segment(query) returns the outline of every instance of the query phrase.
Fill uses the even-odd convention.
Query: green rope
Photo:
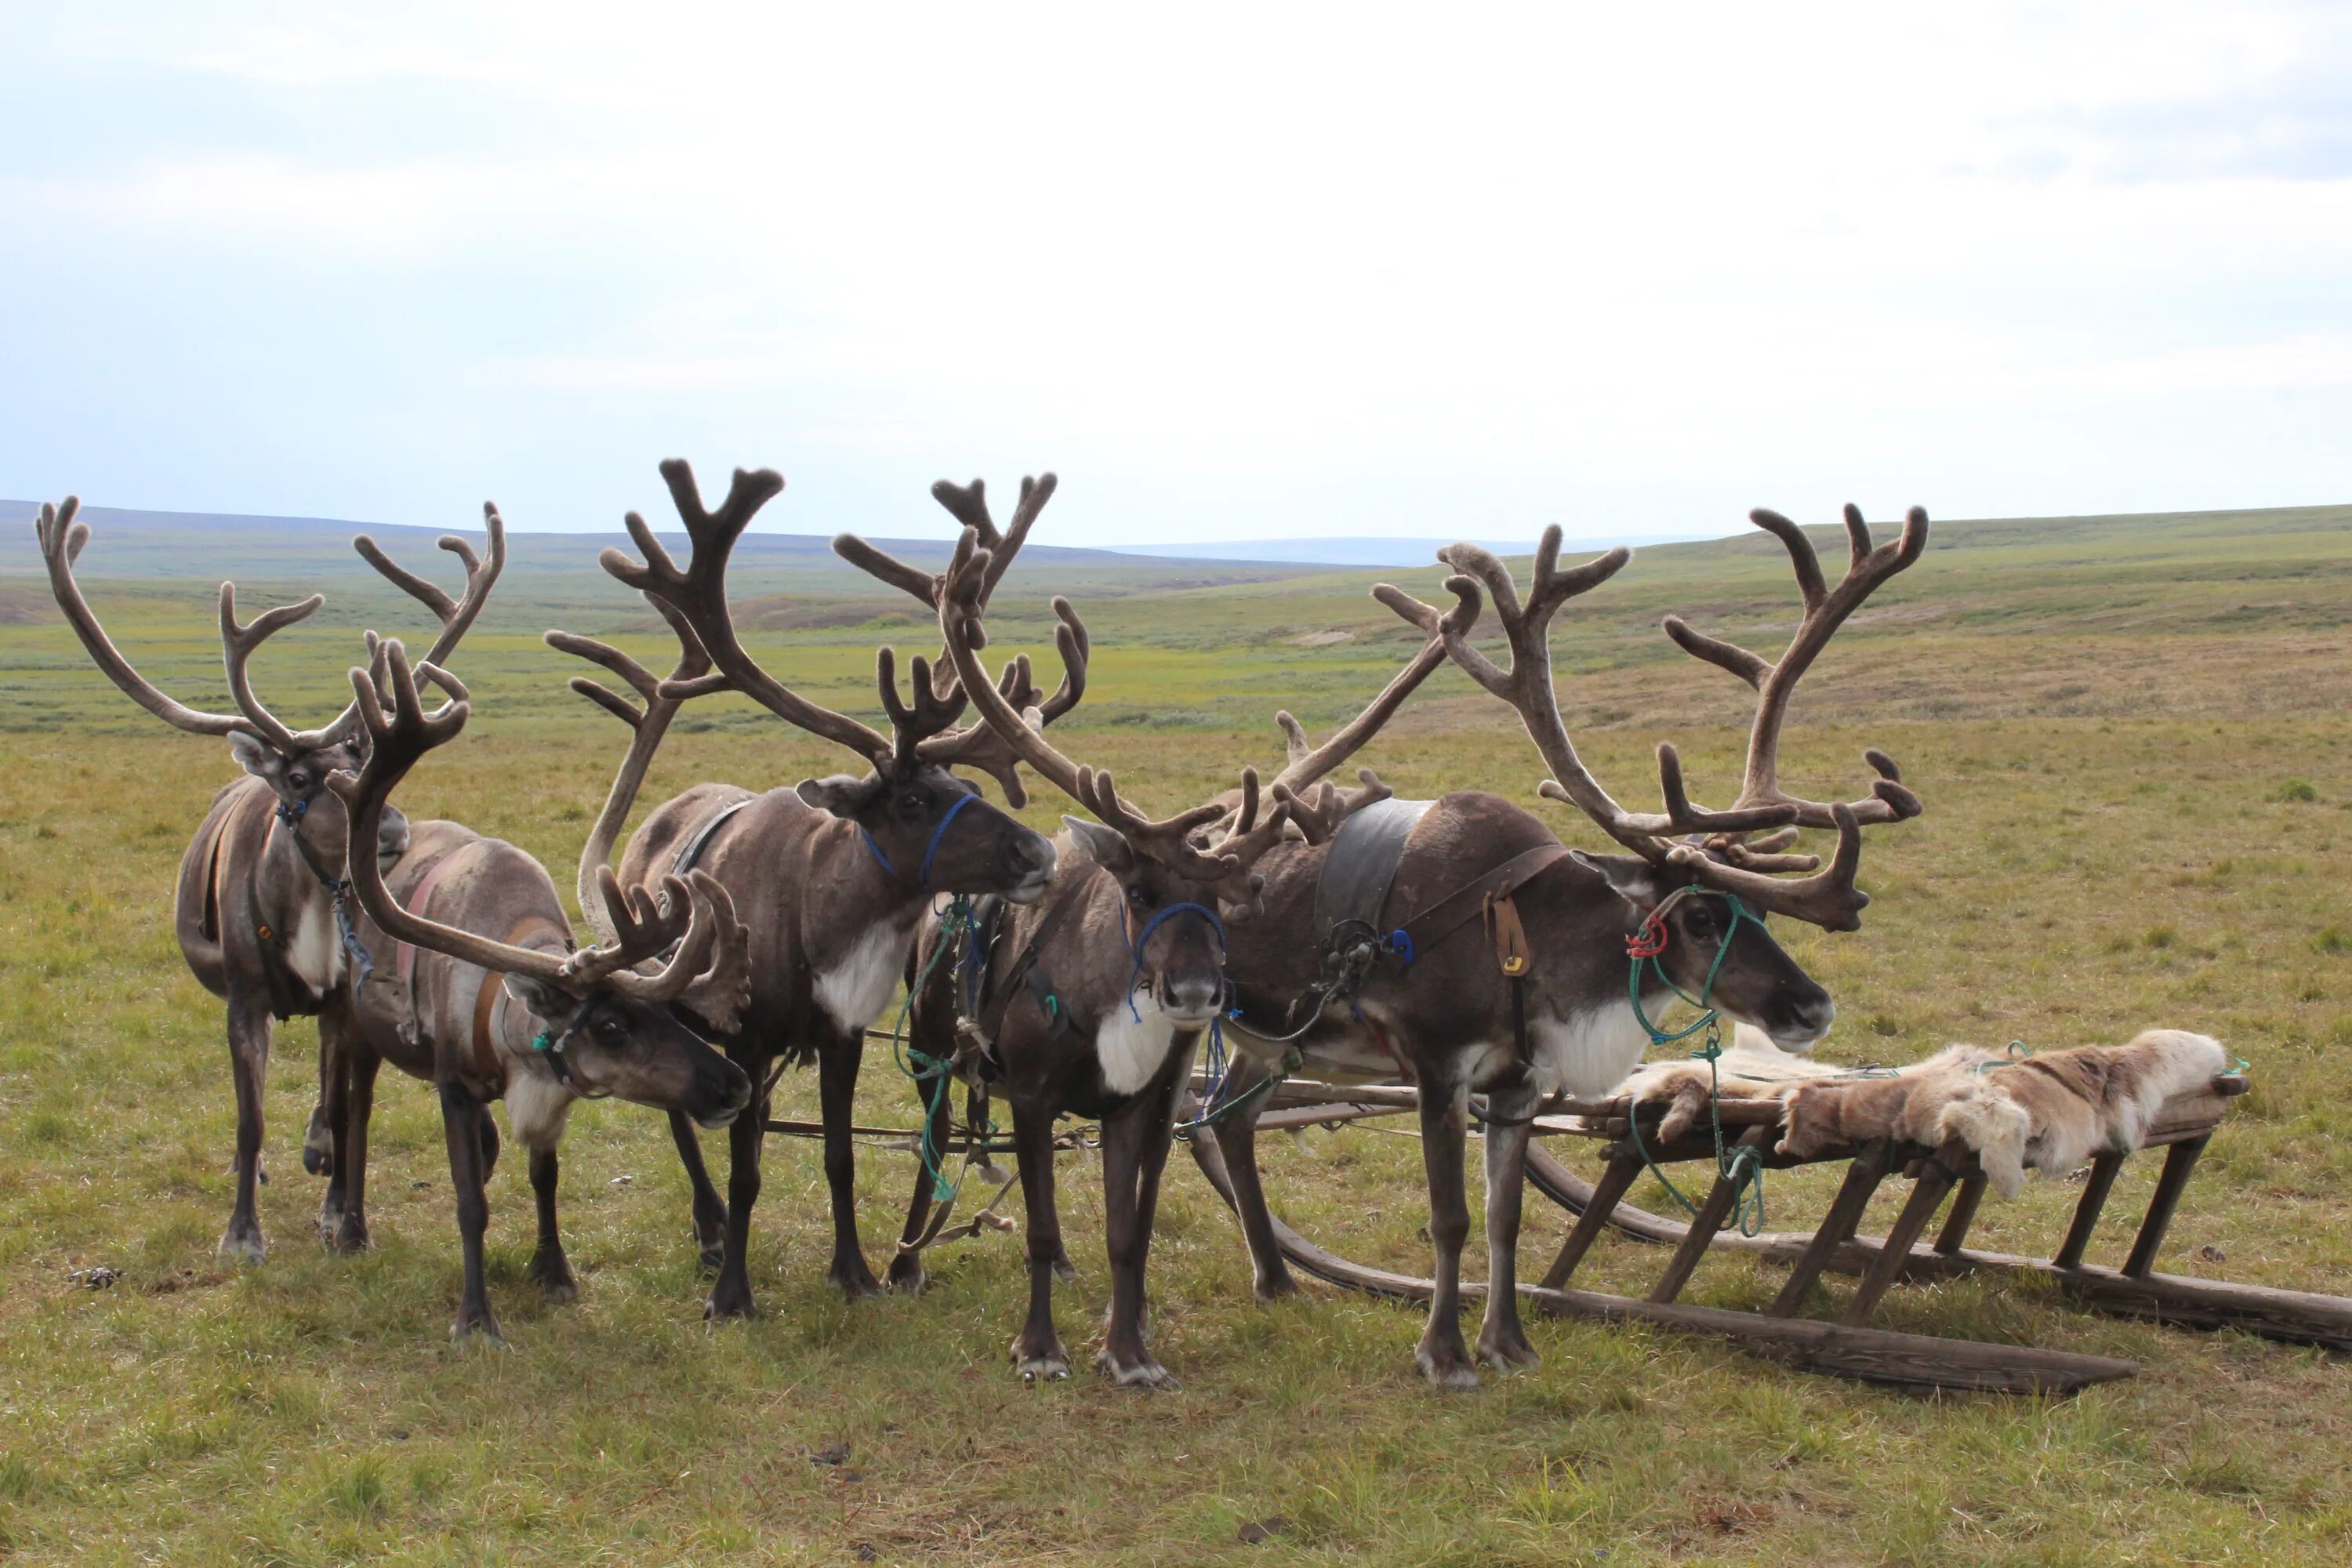
[[[1744,1237],[1759,1235],[1765,1226],[1764,1172],[1759,1150],[1746,1145],[1726,1148],[1719,1109],[1721,1041],[1720,1011],[1710,1004],[1714,985],[1742,920],[1759,921],[1736,895],[1695,888],[1684,889],[1687,896],[1722,896],[1730,906],[1731,921],[1717,948],[1698,997],[1692,997],[1676,985],[1658,959],[1665,947],[1663,903],[1644,925],[1654,923],[1654,946],[1639,934],[1630,945],[1629,994],[1633,1013],[1654,1046],[1680,1042],[1705,1030],[1704,1043],[1690,1054],[1691,1059],[1707,1061],[1710,1069],[1709,1120],[1718,1179],[1733,1184],[1734,1200],[1730,1221]],[[1644,964],[1677,998],[1703,1011],[1698,1018],[1679,1031],[1666,1032],[1649,1017],[1640,996]],[[1688,1216],[1697,1219],[1701,1209],[1677,1188],[1644,1144],[1640,1129],[1640,1106],[1631,1106],[1628,1122],[1634,1146],[1651,1174]]]
[[[914,997],[926,988],[943,960],[951,951],[960,952],[976,927],[968,897],[958,893],[940,917],[940,937],[919,975],[907,992],[890,1034],[894,1064],[916,1086],[924,1111],[919,1141],[919,1155],[925,1173],[931,1178],[934,1202],[951,1202],[960,1191],[961,1182],[950,1184],[945,1175],[943,1152],[934,1138],[934,1124],[952,1084],[952,1058],[934,1057],[902,1037]],[[993,1133],[993,1122],[971,1131],[983,1138]]]

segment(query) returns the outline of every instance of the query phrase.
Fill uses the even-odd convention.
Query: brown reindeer
[[[396,894],[369,856],[353,858],[352,884],[372,925],[406,947],[396,959],[409,972],[405,1011],[394,1012],[374,993],[363,999],[352,1042],[351,1105],[337,1144],[349,1194],[344,1218],[347,1243],[364,1246],[364,1172],[373,1081],[382,1059],[436,1085],[441,1105],[464,1255],[464,1288],[451,1335],[499,1337],[484,1281],[485,1187],[498,1151],[488,1102],[504,1098],[515,1135],[528,1147],[539,1228],[531,1276],[552,1299],[571,1300],[578,1290],[556,1226],[557,1150],[572,1103],[610,1095],[720,1127],[737,1119],[751,1100],[751,1080],[671,1014],[678,1001],[717,1024],[730,1022],[748,992],[747,936],[724,889],[705,873],[665,879],[657,900],[641,891],[623,900],[604,872],[613,940],[576,952],[556,887],[538,861],[513,846],[446,822],[419,824],[414,847],[396,869]],[[463,688],[428,665],[421,672],[443,686],[452,700],[427,714],[400,644],[391,642],[382,685],[364,669],[352,673],[369,746],[364,766],[331,775],[329,785],[346,805],[353,844],[370,844],[383,820],[389,795],[421,756],[457,736],[470,711]],[[675,945],[677,952],[650,974],[636,968]]]
[[[605,646],[556,633],[550,642],[611,668],[638,692],[643,709],[584,679],[573,684],[632,726],[633,737],[583,863],[583,903],[593,923],[602,917],[585,885],[604,861],[677,704],[710,691],[740,690],[790,724],[842,745],[870,771],[816,779],[759,795],[730,784],[699,784],[652,811],[631,839],[620,864],[620,884],[636,889],[699,867],[727,889],[751,929],[752,996],[731,1027],[702,1019],[756,1084],[770,1085],[774,1065],[816,1059],[835,1237],[827,1279],[854,1298],[879,1290],[858,1240],[855,1211],[852,1100],[867,1028],[887,1005],[933,894],[998,894],[1020,903],[1037,899],[1055,866],[1053,843],[989,804],[950,767],[967,763],[996,775],[1014,805],[1024,800],[1011,761],[984,725],[952,730],[966,699],[919,657],[912,661],[912,705],[900,699],[892,649],[878,650],[877,677],[893,731],[887,736],[797,695],[760,667],[739,642],[726,598],[725,573],[734,545],[758,509],[784,485],[773,471],[737,471],[724,504],[707,510],[687,463],[673,459],[661,467],[692,544],[689,564],[678,566],[638,513],[625,519],[645,563],[611,549],[602,558],[607,571],[656,603],[681,640],[680,665],[663,681]],[[709,1178],[693,1127],[674,1117],[673,1131],[694,1191],[694,1225],[707,1261],[719,1268],[707,1310],[712,1318],[750,1317],[755,1309],[747,1260],[751,1210],[760,1188],[765,1094],[759,1112],[732,1125],[729,1192],[723,1204]],[[1052,479],[1028,489],[1000,542],[1009,562],[1053,491]],[[978,485],[956,494],[984,519],[985,502]],[[1047,705],[1064,710],[1079,694],[1071,687]]]
[[[127,696],[161,720],[190,733],[224,737],[247,775],[222,788],[181,861],[174,926],[185,960],[200,984],[226,1001],[228,1041],[238,1109],[235,1204],[219,1251],[230,1258],[259,1262],[268,1250],[255,1205],[261,1168],[264,1091],[273,1021],[306,1015],[320,1017],[320,1102],[305,1142],[304,1163],[315,1173],[330,1170],[342,1073],[338,1050],[367,951],[357,940],[347,892],[344,815],[340,801],[323,787],[330,772],[360,765],[365,746],[355,705],[321,729],[292,731],[257,700],[247,669],[251,656],[269,636],[314,614],[322,596],[268,610],[246,626],[236,620],[234,584],[221,584],[220,621],[227,682],[237,713],[220,715],[186,707],[146,681],[114,647],[76,583],[72,570],[91,534],[72,496],[58,507],[42,506],[37,530],[54,595],[91,659]],[[437,541],[463,563],[467,582],[458,600],[393,563],[366,534],[354,540],[356,551],[389,580],[429,607],[443,625],[427,662],[445,661],[468,630],[505,564],[503,525],[495,506],[485,505],[488,563],[456,535]],[[386,813],[373,852],[388,864],[404,851],[410,829],[397,813]],[[338,1229],[344,1194],[331,1180],[319,1218],[322,1234]]]
[[[929,584],[952,672],[1009,751],[1100,821],[1066,816],[1058,870],[1037,904],[987,917],[955,963],[929,963],[913,1005],[916,1048],[935,1062],[956,1059],[967,1079],[1008,1100],[1024,1204],[1031,1290],[1026,1323],[1012,1347],[1014,1369],[1026,1379],[1066,1377],[1069,1363],[1051,1314],[1054,1274],[1068,1268],[1055,1201],[1054,1121],[1066,1113],[1101,1120],[1108,1252],[1114,1288],[1097,1367],[1121,1385],[1160,1386],[1171,1380],[1144,1342],[1145,1271],[1160,1182],[1171,1140],[1173,1107],[1199,1038],[1224,1005],[1225,931],[1222,917],[1255,898],[1255,864],[1281,840],[1299,803],[1285,789],[1263,802],[1255,772],[1244,772],[1238,807],[1213,802],[1155,823],[1122,800],[1112,774],[1070,761],[1007,696],[1022,680],[992,681],[978,660],[985,637],[982,616],[993,563],[978,530],[966,530],[946,576]],[[892,1281],[918,1285],[934,1190],[919,1175]],[[1058,650],[1074,680],[1081,680],[1089,643],[1069,602],[1056,598]],[[930,1143],[943,1148],[949,1133],[945,1086],[932,1098]],[[860,542],[845,539],[835,548],[862,563],[887,560]],[[928,934],[926,958],[961,933],[936,924]],[[910,573],[899,567],[898,580],[923,597]]]
[[[1791,690],[1833,633],[1878,584],[1916,560],[1927,542],[1927,517],[1914,510],[1898,542],[1874,548],[1860,513],[1848,510],[1853,562],[1843,583],[1830,590],[1803,532],[1774,513],[1755,514],[1790,550],[1805,606],[1804,619],[1777,664],[1667,620],[1680,646],[1745,678],[1759,693],[1743,791],[1733,807],[1711,812],[1688,800],[1675,748],[1659,748],[1664,812],[1642,815],[1619,807],[1579,760],[1558,710],[1549,662],[1549,626],[1562,604],[1612,577],[1630,556],[1620,548],[1569,572],[1559,569],[1559,529],[1545,532],[1526,596],[1495,556],[1465,543],[1440,552],[1460,605],[1445,616],[1384,585],[1379,596],[1427,629],[1476,681],[1514,706],[1551,772],[1540,793],[1580,806],[1630,854],[1570,852],[1539,819],[1495,795],[1472,791],[1395,806],[1385,879],[1365,877],[1368,851],[1345,833],[1320,843],[1282,845],[1261,864],[1266,889],[1255,911],[1235,920],[1229,977],[1257,1044],[1229,1093],[1247,1096],[1292,1040],[1318,1076],[1343,1081],[1404,1076],[1418,1085],[1437,1289],[1415,1361],[1439,1387],[1475,1387],[1478,1377],[1459,1326],[1459,1259],[1469,1225],[1463,1166],[1470,1095],[1485,1095],[1488,1293],[1477,1358],[1509,1371],[1536,1362],[1517,1313],[1516,1253],[1529,1119],[1549,1095],[1597,1095],[1619,1082],[1652,1041],[1643,1016],[1669,999],[1668,982],[1790,1048],[1807,1048],[1830,1027],[1834,1005],[1769,936],[1767,913],[1849,931],[1868,898],[1854,886],[1863,825],[1907,819],[1921,808],[1888,758],[1872,750],[1873,795],[1848,805],[1800,800],[1778,784],[1777,751]],[[1217,1150],[1233,1183],[1261,1299],[1296,1289],[1276,1245],[1254,1156],[1254,1115],[1242,1112],[1216,1125]],[[1328,978],[1347,941],[1318,901],[1326,882],[1370,889],[1353,992]],[[1318,750],[1285,714],[1292,757],[1276,784],[1301,791],[1353,751],[1346,735]],[[1511,652],[1501,669],[1468,641],[1479,591],[1492,598]],[[1787,849],[1796,826],[1835,828],[1838,845],[1829,865]],[[1628,997],[1628,942],[1639,932],[1657,957],[1640,968],[1641,1009]]]

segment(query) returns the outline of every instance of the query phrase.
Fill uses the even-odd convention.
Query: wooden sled
[[[1706,1133],[1664,1145],[1655,1128],[1665,1107],[1615,1100],[1571,1103],[1536,1121],[1536,1134],[1585,1137],[1603,1142],[1604,1173],[1589,1183],[1534,1142],[1529,1151],[1528,1183],[1579,1218],[1540,1284],[1520,1288],[1531,1303],[1551,1313],[1642,1322],[1728,1339],[1752,1352],[1813,1372],[1885,1384],[1962,1390],[2063,1393],[2137,1373],[2137,1363],[2114,1358],[1896,1332],[1871,1326],[1888,1291],[1897,1283],[1978,1271],[2051,1279],[2074,1300],[2095,1310],[2197,1326],[2233,1326],[2294,1342],[2352,1349],[2352,1300],[2155,1274],[2151,1268],[2200,1153],[2247,1080],[2227,1074],[2204,1089],[2166,1102],[2142,1146],[2166,1148],[2166,1165],[2129,1255],[2120,1269],[2086,1265],[2083,1256],[2126,1155],[2099,1155],[2058,1252],[2045,1261],[1966,1248],[1964,1244],[1987,1184],[1974,1153],[1959,1143],[1938,1150],[1883,1140],[1798,1161],[1775,1154],[1780,1109],[1774,1102],[1722,1102],[1726,1144],[1745,1146],[1767,1170],[1843,1160],[1848,1175],[1816,1230],[1744,1237],[1722,1229],[1738,1198],[1735,1184],[1717,1176],[1691,1223],[1663,1218],[1622,1201],[1652,1157],[1658,1164],[1714,1164],[1715,1145]],[[1258,1121],[1260,1130],[1346,1123],[1416,1110],[1418,1092],[1408,1085],[1339,1087],[1291,1079],[1275,1092]],[[1756,1251],[1792,1268],[1776,1300],[1764,1313],[1699,1308],[1676,1300],[1709,1247]],[[1673,1249],[1644,1299],[1571,1289],[1568,1283],[1604,1227]],[[1318,1247],[1276,1218],[1276,1242],[1289,1263],[1326,1281],[1398,1299],[1427,1300],[1432,1282],[1357,1264]],[[1857,1237],[1858,1224],[1880,1184],[1898,1175],[1912,1182],[1911,1193],[1886,1237]],[[1798,1315],[1822,1273],[1833,1269],[1861,1279],[1836,1323]],[[1234,1200],[1221,1155],[1212,1138],[1191,1139],[1196,1163],[1230,1206]],[[1931,1244],[1923,1239],[1948,1196],[1952,1206]]]

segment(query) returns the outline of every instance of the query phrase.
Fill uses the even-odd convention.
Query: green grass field
[[[656,1116],[605,1102],[583,1108],[566,1146],[565,1216],[583,1300],[550,1310],[527,1283],[529,1192],[516,1157],[493,1182],[492,1287],[510,1350],[450,1347],[458,1256],[436,1110],[424,1086],[387,1076],[377,1100],[372,1255],[331,1259],[310,1236],[319,1190],[295,1158],[313,1086],[311,1027],[282,1026],[269,1099],[268,1263],[239,1273],[215,1265],[235,1121],[217,1005],[186,976],[169,929],[176,857],[229,764],[223,747],[163,731],[93,672],[45,604],[22,538],[0,604],[0,1557],[26,1563],[719,1562],[1602,1563],[2339,1563],[2352,1557],[2352,1431],[2345,1363],[2323,1353],[2087,1316],[2034,1290],[1969,1282],[1896,1292],[1890,1326],[2136,1357],[2144,1374],[2065,1401],[1908,1396],[1790,1373],[1714,1343],[1584,1323],[1533,1322],[1543,1367],[1463,1398],[1433,1395],[1411,1368],[1417,1313],[1318,1287],[1276,1309],[1252,1305],[1239,1235],[1179,1150],[1153,1253],[1156,1346],[1183,1388],[1158,1395],[1015,1384],[1003,1362],[1022,1291],[1017,1239],[991,1235],[940,1253],[929,1294],[845,1307],[820,1283],[828,1227],[814,1144],[772,1141],[753,1263],[761,1321],[706,1329],[677,1163]],[[2326,1085],[2352,1034],[2352,507],[2257,514],[1954,526],[1840,638],[1800,704],[1785,772],[1805,788],[1853,793],[1865,742],[1892,750],[1929,805],[1921,821],[1873,833],[1862,880],[1876,898],[1858,935],[1782,934],[1842,1003],[1832,1059],[1907,1061],[1954,1039],[2063,1047],[2169,1025],[2212,1032],[2252,1062],[2255,1089],[2214,1140],[2160,1268],[2352,1293],[2352,1111]],[[1088,601],[1096,686],[1066,740],[1164,809],[1280,756],[1270,710],[1287,704],[1318,731],[1367,696],[1406,649],[1357,574]],[[1676,653],[1654,629],[1664,610],[1774,648],[1795,600],[1776,546],[1764,538],[1643,551],[1620,579],[1564,613],[1557,645],[1564,705],[1597,771],[1622,796],[1650,797],[1654,741],[1676,738],[1703,797],[1729,794],[1744,713],[1735,682]],[[451,816],[540,854],[565,887],[620,732],[560,688],[564,662],[534,641],[551,619],[658,653],[651,621],[617,595],[541,599],[519,572],[464,655],[478,718],[403,792],[413,816]],[[1410,1138],[1361,1130],[1267,1140],[1271,1190],[1293,1223],[1360,1257],[1423,1269],[1419,1152]],[[1476,785],[1529,801],[1538,763],[1514,721],[1448,671],[1367,758],[1402,795]],[[223,701],[205,584],[90,580],[91,597],[142,668],[192,702]],[[646,798],[709,776],[762,786],[839,763],[749,710],[717,702],[671,742]],[[288,714],[329,711],[362,623],[407,626],[397,603],[352,574],[324,586],[336,603],[262,661],[263,692]],[[761,657],[814,694],[871,712],[871,625],[762,632]],[[1094,1173],[1072,1162],[1061,1187],[1080,1284],[1062,1292],[1061,1327],[1081,1362],[1108,1296]],[[1979,1219],[1982,1246],[2046,1253],[2074,1189],[2043,1182]],[[882,1258],[912,1176],[907,1155],[875,1151],[860,1165],[868,1254]],[[1723,1258],[1703,1268],[1689,1300],[1756,1306],[1778,1287],[1775,1270]],[[1772,1178],[1772,1224],[1810,1225],[1835,1173]],[[861,1086],[866,1119],[903,1121],[912,1100],[880,1051]],[[2093,1257],[2113,1261],[2156,1162],[2129,1166]],[[1609,1238],[1586,1270],[1604,1287],[1644,1280],[1655,1253]],[[1046,621],[1008,589],[1000,644],[1036,643]],[[1528,1253],[1548,1258],[1566,1221],[1531,1195]],[[788,1114],[814,1115],[812,1079],[787,1080]],[[121,1280],[90,1290],[74,1271],[102,1264]],[[1596,835],[1546,805],[1570,843]]]

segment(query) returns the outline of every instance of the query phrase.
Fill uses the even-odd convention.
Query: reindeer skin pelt
[[[1622,1089],[1639,1102],[1668,1102],[1661,1134],[1671,1142],[1704,1115],[1710,1089],[1726,1099],[1782,1100],[1785,1131],[1776,1152],[1797,1159],[1883,1137],[1937,1147],[1957,1139],[1978,1153],[1992,1188],[2005,1197],[2016,1195],[2029,1169],[2061,1176],[2100,1151],[2138,1147],[2158,1108],[2170,1096],[2195,1089],[2227,1068],[2228,1054],[2216,1040],[2184,1030],[2147,1030],[2122,1047],[2076,1047],[2015,1061],[1983,1047],[1958,1045],[1886,1076],[1848,1077],[1777,1049],[1743,1028],[1711,1075],[1705,1062],[1678,1061],[1644,1068]]]

